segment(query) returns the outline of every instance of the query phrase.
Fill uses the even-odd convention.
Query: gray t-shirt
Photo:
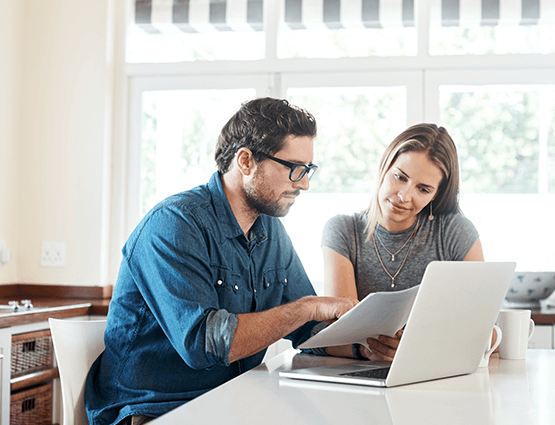
[[[368,242],[364,229],[367,223],[366,214],[356,213],[352,215],[338,215],[329,219],[323,230],[322,245],[330,248],[350,260],[354,267],[358,298],[360,300],[370,293],[384,291],[397,291],[412,287],[420,283],[428,263],[435,260],[444,261],[462,261],[479,237],[478,233],[472,222],[460,214],[446,214],[436,215],[432,221],[426,216],[422,216],[413,241],[409,239],[417,223],[410,228],[399,232],[390,232],[381,226],[376,224],[376,233],[380,236],[375,238],[375,246],[371,238]],[[394,285],[392,288],[392,278],[383,270],[384,266],[393,277],[400,270],[394,280]],[[395,253],[400,249],[393,262],[391,253]],[[376,254],[376,247],[379,253],[383,267]],[[406,257],[404,265],[400,267]]]

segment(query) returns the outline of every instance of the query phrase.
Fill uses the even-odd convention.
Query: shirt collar
[[[211,193],[213,202],[214,208],[222,230],[223,236],[230,239],[242,236],[246,238],[243,231],[239,225],[230,205],[223,188],[223,185],[221,181],[221,176],[219,172],[215,172],[211,177],[208,183],[208,188]],[[258,238],[262,235],[263,241],[266,237],[267,233],[263,221],[265,216],[259,216],[251,228],[251,231],[255,230]]]

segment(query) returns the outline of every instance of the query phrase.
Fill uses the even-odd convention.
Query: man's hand
[[[395,337],[389,337],[381,334],[378,338],[379,339],[371,338],[366,339],[370,350],[362,345],[361,349],[361,354],[372,360],[392,361],[394,357],[400,341],[404,331],[400,330],[396,332]]]
[[[338,297],[329,297],[320,296],[316,297],[305,297],[313,306],[313,313],[312,320],[319,321],[324,321],[330,323],[332,323],[338,319],[357,304],[359,301],[351,299]]]
[[[261,312],[237,314],[238,322],[229,354],[229,363],[257,353],[271,344],[284,337],[311,320],[332,322],[336,320],[358,303],[359,301],[343,298],[308,296],[295,301]]]

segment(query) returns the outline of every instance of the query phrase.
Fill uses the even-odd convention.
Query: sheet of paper
[[[301,344],[298,348],[314,348],[357,343],[367,345],[366,339],[380,335],[394,336],[396,332],[406,324],[419,287],[419,286],[396,292],[380,292],[370,294],[338,320]]]

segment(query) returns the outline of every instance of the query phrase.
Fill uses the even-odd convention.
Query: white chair
[[[53,344],[61,382],[63,414],[63,425],[88,425],[84,404],[84,384],[89,369],[93,362],[104,349],[104,342],[103,337],[106,325],[106,320],[94,320],[90,321],[78,320],[63,320],[50,318],[49,321]]]

